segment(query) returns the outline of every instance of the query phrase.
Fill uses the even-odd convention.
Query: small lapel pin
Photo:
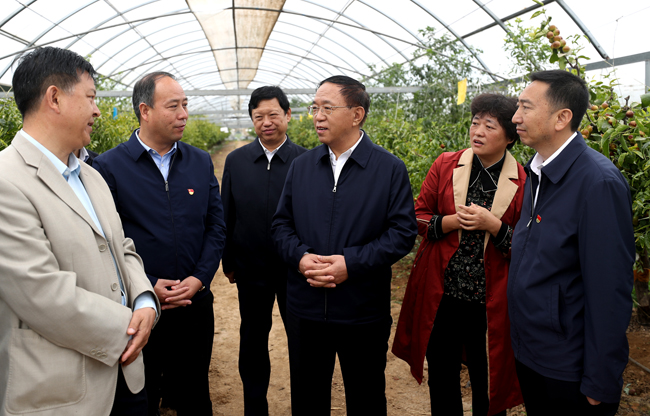
[[[189,195],[193,195],[194,194],[194,190],[192,189],[188,189],[188,191]],[[539,216],[538,217],[539,219]],[[539,223],[539,220],[538,221]]]
[[[541,221],[541,216],[539,215],[537,215],[536,220],[537,223],[540,223]]]

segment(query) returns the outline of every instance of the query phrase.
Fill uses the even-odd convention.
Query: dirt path
[[[240,320],[236,285],[230,285],[220,268],[211,287],[214,294],[215,327],[214,344],[210,376],[210,384],[214,415],[239,416],[244,414],[242,386],[238,371],[239,327]],[[418,385],[411,375],[408,366],[389,352],[387,356],[386,391],[390,416],[430,415],[428,388],[426,384]],[[286,335],[276,304],[273,314],[273,327],[270,335],[269,346],[272,368],[268,398],[270,416],[290,416],[289,368]],[[633,394],[623,396],[620,415],[650,415],[650,376],[633,365],[628,365],[624,378],[633,390]],[[391,345],[411,262],[408,258],[394,266],[392,313],[394,324],[389,345]],[[634,328],[630,335],[630,353],[639,356],[646,366],[650,366],[650,331]],[[337,363],[332,386],[332,416],[345,415],[345,399],[341,374]],[[217,177],[221,181],[223,166],[228,153],[247,142],[228,142],[212,156]],[[471,388],[467,386],[468,378],[466,369],[461,376],[465,416],[471,415]],[[509,411],[508,415],[525,415],[522,407]],[[176,412],[162,412],[163,416],[173,416]]]

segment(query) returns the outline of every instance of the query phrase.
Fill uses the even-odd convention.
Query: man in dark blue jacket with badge
[[[292,415],[330,415],[332,375],[337,354],[344,380],[348,415],[386,415],[385,378],[386,355],[391,326],[390,299],[391,265],[410,251],[417,235],[417,226],[408,174],[402,161],[372,142],[362,128],[371,102],[363,84],[345,76],[334,76],[321,82],[310,110],[321,145],[297,158],[290,168],[273,222],[273,235],[277,250],[289,266],[287,289],[287,321],[292,372]]]
[[[133,94],[134,109],[140,124],[128,141],[97,157],[93,165],[108,183],[127,236],[133,239],[163,310],[161,317],[144,352],[146,387],[149,403],[149,416],[158,415],[161,396],[167,405],[176,409],[179,416],[188,415],[195,416],[212,415],[208,377],[214,333],[213,295],[210,290],[210,284],[218,268],[225,242],[225,226],[219,188],[210,155],[180,141],[187,121],[187,97],[172,75],[164,72],[147,74],[135,84]]]
[[[585,82],[571,73],[557,70],[530,74],[531,83],[519,97],[519,108],[513,118],[522,142],[538,151],[525,168],[528,173],[521,216],[513,235],[508,287],[508,303],[511,325],[512,348],[515,354],[518,375],[528,415],[615,415],[619,404],[623,380],[622,375],[628,359],[626,332],[632,309],[631,291],[633,282],[632,274],[635,252],[629,187],[623,176],[605,156],[588,147],[577,130],[589,104],[589,95]]]
[[[291,162],[307,150],[290,141],[286,133],[291,115],[290,103],[282,90],[276,86],[263,86],[252,92],[248,107],[258,139],[230,153],[226,159],[222,183],[222,193],[227,229],[226,245],[222,261],[223,272],[231,282],[237,284],[241,319],[240,336],[239,369],[244,391],[244,416],[268,416],[267,394],[271,371],[268,344],[269,333],[272,326],[272,313],[276,295],[281,316],[285,321],[287,266],[275,250],[271,236],[271,223]]]

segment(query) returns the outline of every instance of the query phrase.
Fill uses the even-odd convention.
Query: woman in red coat
[[[517,108],[516,99],[496,94],[481,94],[473,100],[471,106],[470,148],[440,155],[427,174],[415,207],[422,242],[416,256],[404,298],[392,352],[410,364],[413,376],[421,383],[425,355],[428,363],[432,415],[463,415],[460,386],[461,359],[468,366],[472,389],[472,407],[474,415],[506,415],[505,410],[522,403],[511,344],[506,292],[512,231],[520,215],[526,173],[508,151],[519,139],[511,119]]]

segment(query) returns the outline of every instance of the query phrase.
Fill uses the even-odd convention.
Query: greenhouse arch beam
[[[366,62],[362,58],[352,51],[345,46],[332,39],[328,38],[326,39],[335,44],[348,52],[357,58],[362,62]],[[380,60],[387,66],[389,66],[388,62],[382,57],[373,50],[366,45],[359,42],[360,46],[361,45]],[[292,23],[286,22],[280,22],[280,23],[289,25],[300,28],[315,34],[318,34],[318,32]],[[349,34],[335,27],[330,27],[333,29],[338,31],[344,35],[354,40]],[[286,34],[290,36],[292,35],[287,33],[278,31],[278,33]]]
[[[18,9],[13,13],[8,15],[4,20],[0,21],[0,28],[2,27],[16,16],[26,9],[28,9],[30,5],[37,1],[35,0],[30,0],[20,4],[24,7]]]
[[[190,14],[192,11],[180,11],[156,16],[138,19],[107,26],[97,28],[81,32],[60,38],[34,46],[29,47],[19,51],[2,56],[0,56],[0,60],[1,60],[15,56],[36,48],[50,45],[67,39],[78,38],[82,37],[88,34],[100,31],[122,26],[137,22],[150,21],[161,18],[175,16],[179,14]]]
[[[511,39],[516,42],[516,38],[512,32],[506,27],[502,20],[498,18],[494,12],[479,0],[472,0],[476,4],[496,22],[506,33]],[[542,69],[532,55],[530,55],[531,61],[537,70]]]
[[[599,43],[594,36],[573,11],[572,9],[568,7],[564,0],[555,0],[560,7],[566,12],[574,22],[587,37],[603,59],[608,61],[609,57],[607,53],[606,53],[604,49]]]
[[[102,25],[120,16],[117,13],[100,22],[91,28],[91,32],[95,30],[100,29]],[[150,1],[142,3],[124,11],[123,13],[128,13],[141,7],[157,2],[161,0],[150,0]],[[79,37],[67,45],[66,45],[65,49],[68,49],[77,42],[80,41],[85,34]],[[146,23],[146,20],[141,23]]]
[[[397,37],[371,29],[346,15],[342,15],[357,24],[356,25],[349,23],[317,16],[309,15],[303,13],[282,9],[276,9],[252,7],[236,6],[238,7],[229,7],[224,9],[246,10],[265,11],[280,13],[284,13],[308,18],[314,20],[318,20],[330,22],[341,25],[369,32],[377,36],[403,57],[407,59],[399,50],[389,43],[385,41],[384,37],[391,39],[417,47],[421,47],[419,45]],[[318,6],[334,13],[338,13],[333,9],[329,8],[317,3],[306,0],[302,1]]]
[[[438,22],[455,37],[459,40],[462,44],[470,53],[480,64],[489,76],[495,81],[497,80],[490,69],[480,57],[465,41],[458,33],[443,21],[435,14],[426,7],[416,0],[411,0],[411,2],[415,4],[427,13]]]
[[[505,22],[515,18],[549,4],[554,2],[557,0],[544,0],[539,4],[535,4],[505,17],[500,19],[503,22]],[[493,22],[473,31],[461,36],[464,40],[465,39],[482,32],[493,27],[497,25],[497,22]]]
[[[235,49],[235,47],[228,47],[224,48],[207,49],[193,52],[187,52],[169,56],[163,59],[149,60],[145,61],[134,67],[123,69],[117,72],[113,72],[112,75],[116,75],[135,70],[141,66],[168,60],[174,58],[190,55],[206,53],[211,53],[215,51]],[[309,61],[333,67],[363,76],[364,74],[356,70],[344,68],[319,59],[305,57],[290,52],[259,47],[238,47],[241,49],[260,49],[277,54],[294,56],[305,59]]]

